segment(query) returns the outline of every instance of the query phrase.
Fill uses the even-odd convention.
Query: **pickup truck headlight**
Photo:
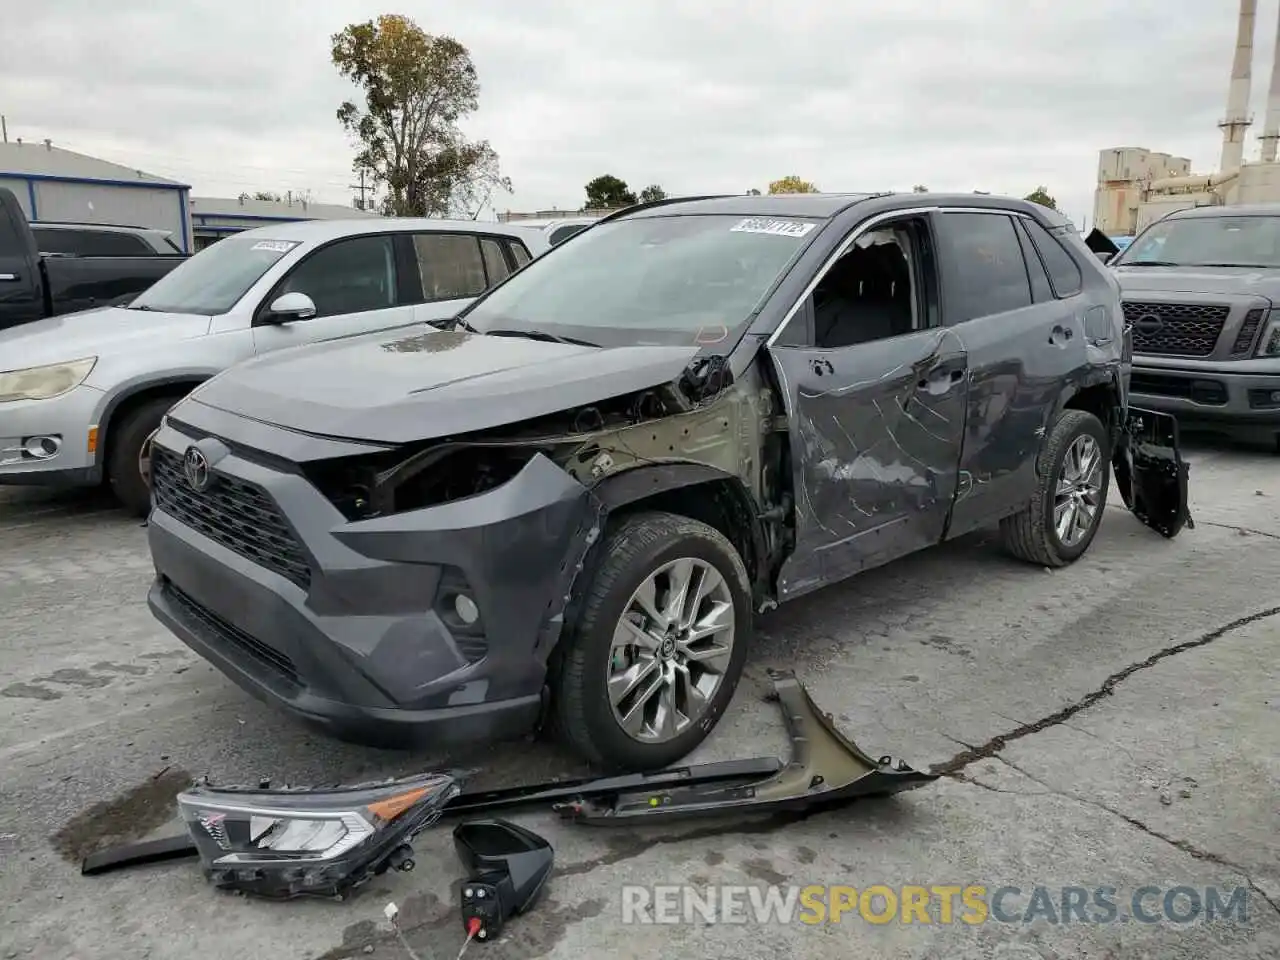
[[[89,375],[96,363],[97,357],[89,357],[64,363],[0,372],[0,402],[23,400],[36,400],[53,398],[68,392],[81,384]]]
[[[1271,310],[1262,331],[1256,351],[1256,356],[1262,358],[1280,358],[1280,310]]]

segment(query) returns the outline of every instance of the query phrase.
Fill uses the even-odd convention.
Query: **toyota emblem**
[[[1148,313],[1138,318],[1134,324],[1135,329],[1143,333],[1149,334],[1157,332],[1163,325],[1163,321],[1160,316],[1153,313]]]
[[[208,487],[210,480],[210,470],[208,461],[204,454],[197,447],[193,446],[186,451],[183,463],[183,471],[185,479],[191,488],[198,492],[202,492]]]

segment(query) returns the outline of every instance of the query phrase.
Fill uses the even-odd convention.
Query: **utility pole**
[[[7,119],[2,115],[0,115],[0,135],[2,135],[3,143],[8,144],[7,129]]]
[[[357,185],[349,185],[349,189],[355,190],[359,190],[359,199],[357,202],[357,208],[363,211],[367,210],[366,201],[366,169],[360,168],[360,183]]]

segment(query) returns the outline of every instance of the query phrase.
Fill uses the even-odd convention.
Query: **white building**
[[[190,223],[185,209],[189,185],[53,146],[50,141],[31,143],[18,140],[0,143],[0,186],[13,191],[29,220],[117,224],[169,230],[175,243],[186,252],[192,251]]]

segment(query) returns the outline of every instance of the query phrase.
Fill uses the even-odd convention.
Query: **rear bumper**
[[[1136,357],[1131,377],[1130,396],[1134,405],[1172,414],[1185,424],[1201,423],[1244,433],[1273,434],[1280,430],[1280,363],[1275,364],[1275,372],[1250,371],[1239,372],[1239,364],[1199,364],[1192,368],[1146,364]]]
[[[538,721],[544,693],[547,657],[558,639],[565,597],[588,546],[599,514],[587,490],[545,458],[535,457],[510,483],[469,499],[366,521],[349,522],[306,479],[225,453],[211,459],[214,482],[202,495],[161,474],[161,459],[153,459],[156,502],[147,532],[157,577],[148,597],[151,611],[171,632],[244,689],[343,739],[379,746],[417,746],[506,738],[530,731]],[[262,495],[235,515],[215,513],[212,498],[249,488]],[[166,426],[156,438],[156,447],[178,460],[195,439]],[[480,617],[470,626],[459,619],[454,598],[461,592],[473,601]],[[296,563],[279,563],[279,556],[294,556]]]

